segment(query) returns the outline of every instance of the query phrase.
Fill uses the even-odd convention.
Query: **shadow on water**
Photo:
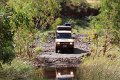
[[[76,54],[87,53],[88,51],[83,50],[76,48],[74,48],[74,52],[73,52],[70,50],[61,50],[61,52],[59,53],[64,54]]]

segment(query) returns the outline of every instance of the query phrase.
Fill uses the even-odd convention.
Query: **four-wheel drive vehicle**
[[[73,40],[71,31],[64,31],[66,30],[60,31],[58,30],[56,33],[56,37],[55,41],[56,45],[56,53],[58,53],[62,51],[63,50],[68,50],[72,52],[73,54],[74,50],[74,38]]]

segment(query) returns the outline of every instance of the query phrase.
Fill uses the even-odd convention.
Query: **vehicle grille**
[[[71,44],[68,42],[60,42],[60,44]]]

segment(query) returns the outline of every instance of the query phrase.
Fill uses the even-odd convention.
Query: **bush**
[[[78,74],[79,74],[79,79],[82,80],[120,80],[120,76],[119,72],[120,74],[120,68],[119,70],[120,66],[120,59],[116,59],[112,60],[108,58],[104,57],[98,57],[93,60],[93,58],[91,57],[87,59],[80,65],[80,66]]]
[[[11,64],[11,65],[4,64],[3,67],[4,68],[0,70],[0,80],[44,80],[43,75],[42,69],[36,69],[32,64],[32,63],[24,61],[20,59],[14,59]]]
[[[39,47],[36,47],[35,49],[35,53],[38,54],[43,50]]]
[[[57,18],[53,24],[52,25],[52,29],[56,29],[57,25],[63,24],[62,23],[62,19],[61,18]]]

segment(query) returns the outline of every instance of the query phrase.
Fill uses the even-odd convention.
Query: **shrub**
[[[82,80],[120,80],[120,73],[119,75],[120,72],[120,68],[119,70],[120,66],[120,59],[116,59],[112,60],[108,58],[104,57],[98,57],[94,59],[91,57],[87,59],[80,65],[80,66],[78,74],[79,74],[79,79]]]
[[[61,18],[57,18],[53,24],[52,25],[52,29],[56,29],[57,25],[63,24],[62,23],[62,19]]]
[[[0,80],[44,80],[42,69],[36,69],[32,64],[31,62],[30,64],[30,62],[19,59],[14,59],[11,64],[11,65],[4,64],[3,67],[2,71],[1,69],[0,72]]]
[[[38,54],[39,54],[40,51],[41,53],[42,49],[40,47],[36,47],[35,49],[35,53]]]

